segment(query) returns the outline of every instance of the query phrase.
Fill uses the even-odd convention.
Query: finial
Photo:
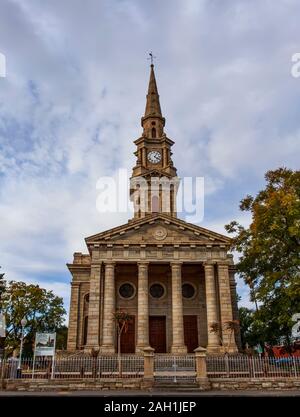
[[[146,58],[149,60],[150,59],[151,63],[151,66],[154,66],[153,61],[157,58],[153,55],[152,50],[149,54],[150,58],[149,58]]]

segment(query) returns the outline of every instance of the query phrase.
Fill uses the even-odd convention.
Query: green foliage
[[[54,295],[52,291],[48,291],[36,285],[32,285],[21,282],[10,281],[6,286],[6,289],[2,296],[2,304],[6,319],[7,328],[6,347],[7,354],[10,354],[15,348],[19,347],[22,329],[21,324],[22,317],[25,317],[27,321],[24,331],[24,355],[30,355],[33,349],[35,333],[40,332],[54,331],[62,326],[65,313],[63,306],[63,299]]]
[[[66,350],[67,348],[67,344],[68,328],[64,325],[56,329],[56,349],[59,350]]]
[[[241,334],[242,347],[245,348],[247,344],[251,347],[253,347],[259,344],[263,346],[265,339],[265,324],[259,319],[261,318],[256,317],[256,311],[252,310],[245,307],[239,307],[240,330]]]
[[[294,313],[299,312],[300,288],[300,171],[294,171],[284,168],[266,172],[265,178],[267,183],[265,188],[258,193],[256,197],[248,196],[241,201],[240,210],[251,212],[252,221],[249,227],[245,228],[235,221],[225,226],[227,232],[235,234],[232,245],[232,249],[238,251],[241,255],[236,270],[250,287],[251,301],[257,301],[262,305],[255,316],[265,324],[265,333],[269,328],[277,341],[281,336],[288,337],[292,326],[291,318]],[[270,333],[264,337],[272,338]]]

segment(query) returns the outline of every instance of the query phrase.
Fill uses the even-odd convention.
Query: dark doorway
[[[150,316],[149,319],[149,339],[150,345],[154,350],[155,348],[155,353],[166,353],[166,317],[164,316]]]
[[[135,353],[135,316],[131,316],[131,320],[128,324],[128,327],[127,332],[123,332],[121,336],[121,353]]]
[[[197,316],[195,315],[185,315],[184,317],[183,315],[184,323],[184,338],[185,344],[187,348],[188,353],[193,353],[194,351],[198,346],[198,335]]]

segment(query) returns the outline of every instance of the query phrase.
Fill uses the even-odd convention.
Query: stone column
[[[79,319],[78,315],[79,309],[79,299],[80,289],[80,285],[81,284],[72,282],[71,287],[71,295],[69,315],[68,339],[67,344],[67,350],[70,351],[74,351],[78,348],[77,344],[78,330],[78,325]]]
[[[206,299],[207,316],[208,336],[207,352],[220,352],[220,340],[217,334],[211,332],[211,327],[210,327],[212,323],[219,323],[217,311],[217,297],[216,290],[214,269],[214,265],[209,263],[204,263],[205,277]]]
[[[223,329],[222,335],[224,348],[230,352],[237,352],[237,347],[235,341],[235,335],[229,330],[224,329],[224,325],[228,322],[233,321],[233,308],[231,296],[230,280],[229,273],[229,265],[226,263],[218,263],[218,273],[219,291],[220,305],[221,321]]]
[[[144,351],[144,347],[149,347],[149,312],[148,289],[148,262],[138,262],[138,306],[137,329],[137,341],[136,352]]]
[[[171,351],[172,353],[181,354],[187,353],[187,349],[184,343],[184,337],[183,314],[182,287],[181,270],[182,262],[171,262],[172,280],[172,331],[173,337]]]
[[[236,284],[234,275],[235,273],[235,267],[233,263],[232,262],[229,266],[229,270],[230,286],[232,305],[233,313],[233,319],[237,321],[239,320],[239,314],[237,297]],[[238,326],[235,335],[235,340],[238,350],[240,351],[242,350],[241,335],[240,326]]]
[[[99,349],[99,336],[100,330],[99,326],[100,322],[100,274],[101,264],[91,266],[90,288],[89,297],[88,322],[87,342],[84,350],[90,351],[93,347],[93,349]]]
[[[104,307],[103,328],[102,332],[103,336],[102,340],[101,353],[107,354],[111,354],[115,353],[115,322],[114,318],[115,308],[115,273],[114,275],[115,267],[115,262],[110,262],[105,262],[105,272],[104,295]]]

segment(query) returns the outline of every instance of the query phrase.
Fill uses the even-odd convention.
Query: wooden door
[[[194,351],[198,346],[198,335],[197,316],[195,315],[186,315],[183,317],[184,321],[184,341],[187,348],[188,353],[193,353]]]
[[[121,353],[135,353],[135,316],[131,316],[131,320],[128,324],[128,328],[126,334],[123,330],[123,332],[121,336]]]
[[[166,353],[166,317],[164,316],[150,316],[149,319],[149,339],[150,345],[154,350],[155,348],[155,353]]]

